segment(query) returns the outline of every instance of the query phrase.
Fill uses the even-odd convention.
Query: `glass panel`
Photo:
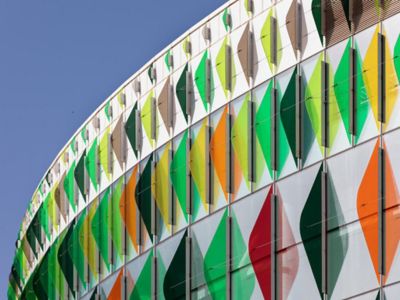
[[[301,299],[306,298],[319,299],[321,288],[321,265],[322,259],[321,255],[322,251],[321,236],[321,178],[322,164],[316,164],[277,183],[277,190],[279,197],[277,215],[277,231],[278,271],[281,284],[279,288],[284,299]],[[308,296],[305,296],[305,291]]]
[[[308,257],[305,251],[305,245],[302,243],[298,243],[286,248],[280,249],[277,254],[278,283],[277,290],[278,295],[283,299],[322,299],[314,276],[312,270],[309,265]],[[311,239],[309,243],[313,242]]]
[[[254,129],[255,133],[255,149],[254,153],[255,157],[254,159],[255,175],[255,188],[258,189],[268,184],[272,181],[271,160],[271,105],[272,81],[268,81],[255,89],[252,96],[255,103]]]
[[[228,202],[227,183],[228,170],[227,167],[227,148],[229,136],[228,137],[227,130],[228,106],[215,112],[210,117],[210,125],[212,129],[209,149],[211,162],[211,172],[212,204],[211,209],[214,211],[221,207],[225,206]]]
[[[356,57],[356,93],[357,97],[356,104],[356,141],[361,142],[377,135],[378,131],[377,113],[378,113],[378,58],[378,26],[373,26],[368,29],[355,35],[354,40],[354,44],[357,52]]]
[[[192,123],[197,121],[203,118],[206,114],[208,110],[209,104],[207,101],[207,87],[206,83],[207,77],[207,60],[212,58],[209,50],[206,50],[198,56],[192,59],[191,63],[192,71],[194,97],[192,104]],[[214,86],[216,78],[211,70],[211,76],[210,81],[211,87],[211,103],[213,103],[214,97]]]
[[[400,144],[400,130],[396,130],[390,133],[385,134],[383,140],[385,152],[385,191],[386,195],[384,203],[385,207],[384,215],[385,229],[385,267],[386,275],[383,279],[383,284],[388,285],[392,283],[400,281],[400,251],[399,247],[400,235],[398,228],[400,228],[400,197],[399,193],[400,179],[400,162],[399,158]]]
[[[111,220],[112,222],[110,207],[111,189],[107,188],[104,192],[100,194],[99,200],[99,204],[95,213],[92,220],[92,226],[93,236],[95,240],[97,248],[98,248],[100,257],[99,260],[100,279],[104,279],[112,270],[111,261],[111,234],[110,236]]]
[[[206,180],[207,176],[206,171],[206,132],[208,124],[207,123],[208,119],[206,118],[193,126],[190,130],[191,130],[191,138],[190,161],[190,168],[192,180],[192,198],[193,220],[196,220],[205,216],[209,211],[209,206],[207,198],[206,189]]]
[[[248,156],[249,149],[248,136],[250,123],[249,120],[249,102],[251,98],[250,92],[233,101],[230,105],[230,109],[232,117],[231,137],[232,153],[232,157],[233,161],[230,163],[234,170],[230,170],[233,175],[232,185],[233,191],[233,200],[238,199],[250,193],[251,186],[249,179],[249,154]]]
[[[192,282],[191,291],[192,299],[202,299],[211,297],[215,299],[225,298],[226,286],[226,220],[227,212],[226,211],[220,211],[201,221],[193,225],[192,230]]]
[[[350,58],[352,54],[351,49],[351,39],[339,43],[332,47],[327,49],[326,60],[329,64],[329,83],[328,87],[329,103],[329,144],[328,155],[334,154],[350,147],[352,142],[351,127],[350,120],[351,116],[350,99],[351,90],[350,81],[351,68],[350,63]]]
[[[400,284],[398,283],[395,284],[384,288],[384,295],[386,300],[395,300],[397,299],[399,294],[400,294]]]
[[[123,271],[122,269],[116,272],[115,272],[102,282],[98,289],[99,294],[105,296],[107,300],[108,299],[122,299],[122,285],[123,275]]]
[[[126,288],[128,299],[138,300],[143,299],[151,299],[151,291],[152,267],[153,251],[148,251],[135,259],[131,262],[126,265],[127,286]]]
[[[121,209],[123,217],[123,221],[125,225],[126,235],[126,258],[128,261],[135,257],[139,252],[139,240],[138,233],[139,215],[138,204],[135,192],[139,175],[138,173],[139,167],[137,164],[136,166],[125,174],[125,181],[126,183],[122,197],[123,208]]]
[[[156,161],[155,168],[153,176],[154,186],[153,193],[153,197],[156,201],[157,211],[156,213],[157,217],[156,221],[157,223],[157,234],[159,241],[163,240],[171,234],[172,229],[170,223],[170,193],[169,195],[170,187],[170,182],[169,178],[170,170],[169,171],[170,165],[170,155],[171,145],[172,144],[168,143],[155,152]]]
[[[188,131],[186,131],[177,137],[173,141],[173,158],[171,162],[170,169],[170,178],[173,190],[174,196],[174,224],[175,232],[187,226],[188,222],[188,215],[186,209],[186,196],[187,160],[187,153],[186,148]]]
[[[400,29],[398,25],[400,20],[400,15],[396,15],[383,22],[383,32],[385,35],[385,73],[386,87],[385,91],[386,101],[386,123],[384,126],[384,130],[388,130],[399,127],[400,123],[399,112],[400,108],[399,99],[400,95],[399,91],[400,71]]]
[[[96,285],[99,280],[99,248],[97,243],[100,232],[98,221],[94,219],[97,209],[99,200],[96,198],[87,209],[87,214],[83,226],[80,237],[80,243],[83,248],[84,246],[84,253],[88,263],[88,271],[89,285],[88,289],[90,289]]]
[[[152,157],[148,157],[141,161],[139,166],[140,170],[140,174],[135,191],[135,196],[137,203],[140,219],[139,226],[141,251],[145,251],[151,247],[153,243],[153,236],[151,233],[151,220],[152,216],[151,212],[152,202],[152,196],[151,194],[152,190],[151,186],[152,166]]]
[[[157,248],[157,299],[169,299],[174,300],[181,299],[185,299],[186,283],[186,230],[160,244]]]
[[[377,194],[377,173],[373,170],[371,171],[372,166],[370,162],[377,163],[377,149],[375,149],[377,140],[375,140],[359,145],[351,150],[340,154],[327,160],[329,176],[329,205],[328,209],[329,219],[329,228],[333,229],[346,224],[350,223],[359,219],[359,208],[362,200],[362,196],[368,195],[368,191],[365,195],[362,193],[361,189],[369,185],[375,189]],[[368,174],[372,172],[373,179],[372,184],[368,180]],[[373,190],[367,199],[376,192]]]
[[[270,205],[272,190],[269,186],[235,203],[232,207],[232,271],[231,275],[232,283],[232,299],[270,299],[271,295],[270,291],[271,281],[270,257],[271,243],[271,207]]]
[[[277,176],[280,178],[296,171],[297,170],[296,161],[296,84],[296,76],[297,72],[296,68],[292,68],[276,77],[277,101]]]
[[[309,59],[301,64],[302,86],[303,97],[302,120],[303,137],[302,144],[302,152],[303,166],[307,166],[317,161],[322,159],[321,132],[321,69],[321,65],[323,56],[322,53]]]
[[[124,216],[124,212],[123,208],[124,202],[123,192],[125,188],[124,177],[122,177],[112,184],[112,192],[110,200],[110,226],[109,230],[111,235],[112,243],[112,272],[119,268],[123,264],[124,260],[125,250],[125,233],[124,235],[125,227],[123,222]]]
[[[378,287],[379,283],[378,279],[378,275],[374,269],[377,265],[377,260],[372,263],[371,254],[377,258],[377,243],[374,247],[369,242],[368,236],[373,236],[377,225],[377,214],[364,218],[364,219],[328,232],[328,290],[331,295],[330,299],[343,299],[352,297],[356,295],[364,293]]]

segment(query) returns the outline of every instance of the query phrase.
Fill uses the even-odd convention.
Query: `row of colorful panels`
[[[249,89],[251,79],[252,85],[256,85],[296,63],[298,59],[303,60],[314,54],[322,49],[321,30],[318,21],[318,10],[321,6],[319,1],[303,1],[297,10],[295,5],[298,1],[287,0],[278,2],[274,4],[269,1],[253,1],[245,0],[234,3],[207,22],[211,33],[211,44],[201,37],[202,27],[191,34],[189,38],[192,46],[192,54],[184,53],[183,43],[189,41],[186,39],[170,50],[149,67],[158,71],[156,81],[146,69],[137,79],[141,82],[141,93],[135,93],[131,82],[100,110],[93,120],[85,124],[82,129],[72,140],[70,150],[67,146],[65,150],[72,157],[76,157],[86,146],[87,141],[98,135],[98,130],[102,131],[128,107],[128,109],[137,102],[142,103],[139,107],[146,111],[146,101],[154,96],[165,98],[167,87],[171,84],[176,87],[176,95],[175,104],[177,108],[174,127],[174,132],[178,133],[187,126],[187,117],[183,108],[182,112],[178,107],[184,108],[184,96],[181,90],[184,83],[186,70],[192,71],[195,76],[195,107],[192,113],[192,120],[196,121],[202,118],[210,109],[214,110],[227,101],[228,95],[224,73],[227,69],[225,55],[227,44],[233,49],[232,62],[232,91],[229,96],[234,98]],[[164,143],[168,132],[165,122],[167,118],[163,101],[159,99],[159,106],[162,110],[157,117],[161,120],[155,144],[158,146]],[[206,103],[204,88],[204,65],[207,58],[211,60],[212,68],[211,84],[212,88],[210,103]],[[277,61],[274,67],[271,61],[270,41],[272,34],[271,19],[274,15],[277,21]],[[250,32],[254,32],[254,59],[253,74],[250,79],[248,60],[249,51],[247,47]],[[296,58],[296,50],[293,29],[295,24],[302,27],[300,57]],[[328,5],[327,13],[338,14],[342,16],[347,16],[346,12],[348,8],[345,4],[332,8]],[[33,207],[28,208],[27,223],[34,214],[43,197],[33,197]],[[394,10],[391,3],[384,5],[383,17],[387,16],[386,12]],[[366,23],[368,26],[378,22],[377,18],[373,18]],[[146,139],[151,140],[149,136],[150,126],[146,125]],[[374,15],[378,16],[380,12],[378,7],[374,7]],[[38,189],[38,194],[44,193],[41,184]],[[339,31],[346,27],[334,26]],[[357,25],[356,31],[365,27]],[[227,21],[227,15],[231,16],[231,22]],[[360,18],[365,13],[360,9]],[[153,142],[149,141],[149,152]],[[365,24],[362,20],[354,23]],[[347,36],[351,33],[347,28]],[[79,146],[76,150],[75,141]],[[361,7],[367,5],[360,3]],[[65,160],[64,156],[59,160]],[[43,181],[44,187],[47,182]]]
[[[318,108],[321,107],[321,90],[320,86],[322,53],[299,65],[299,69],[291,69],[276,77],[275,81],[266,82],[252,92],[232,102],[230,106],[221,109],[197,124],[190,131],[192,141],[190,170],[200,198],[206,204],[206,183],[204,179],[206,157],[205,150],[209,149],[215,180],[213,198],[222,205],[227,201],[226,179],[228,170],[225,158],[228,144],[226,130],[228,116],[232,116],[233,122],[230,137],[233,146],[235,178],[234,197],[239,198],[250,192],[249,167],[249,154],[248,139],[249,128],[254,127],[256,137],[255,166],[255,186],[262,186],[272,181],[271,150],[271,91],[274,86],[278,93],[279,106],[278,125],[278,178],[284,177],[297,170],[295,136],[296,100],[293,92],[296,88],[296,74],[302,74],[303,105],[304,115],[303,166],[309,165],[323,158],[323,150],[321,142],[321,113]],[[112,181],[123,173],[124,165],[121,152],[123,140],[127,139],[130,144],[127,157],[134,156],[135,138],[130,127],[137,123],[129,116],[126,124],[122,117],[115,122],[113,130],[108,129],[99,140],[95,139],[90,146],[71,167],[47,195],[43,205],[36,217],[49,241],[67,222],[70,209],[73,215],[79,207],[84,207],[87,199],[92,199],[97,196],[102,186],[106,188]],[[330,65],[335,79],[329,85],[330,105],[329,127],[330,145],[328,155],[336,153],[351,147],[352,141],[349,122],[350,101],[348,61],[350,53],[350,41],[345,41],[327,50],[327,61],[333,61]],[[379,126],[377,119],[377,95],[367,89],[377,76],[369,75],[360,70],[357,86],[356,112],[357,130],[355,137],[356,144],[377,135]],[[396,57],[386,61],[387,77],[393,79],[386,82],[386,109],[389,122],[385,125],[385,129],[397,128],[399,120],[395,116],[398,109],[398,97],[396,68],[397,62]],[[160,160],[160,178],[167,179],[156,184],[161,194],[158,198],[160,203],[168,202],[166,194],[170,164],[168,153],[172,144],[168,143],[156,152],[156,161]],[[187,133],[172,143],[177,145],[174,152],[185,152]],[[183,204],[186,193],[179,184],[171,182],[178,198]],[[257,105],[253,127],[249,118],[249,100]],[[374,48],[374,41],[377,41],[377,32],[372,28],[362,34],[369,33],[371,41],[370,48]],[[186,167],[181,161],[174,166],[184,178]],[[208,126],[212,128],[210,143],[206,142]],[[85,173],[89,179],[89,187],[85,187]],[[377,64],[377,53],[372,53],[375,58]],[[362,50],[355,46],[357,52]],[[132,110],[129,115],[134,115]]]
[[[151,248],[157,238],[145,218],[151,216],[149,204],[142,212],[144,202],[151,203],[151,198],[140,199],[138,189],[134,187],[134,170],[125,185],[122,179],[113,189],[107,191],[87,208],[56,240],[32,275],[28,280],[23,292],[26,296],[30,293],[39,299],[82,295],[101,282],[98,291],[108,295],[113,286],[113,280],[120,277],[117,272],[108,279],[110,274],[132,259],[126,266],[127,284],[131,299],[142,299],[150,296],[152,255],[157,256],[158,280],[159,284],[157,294],[166,299],[181,299],[185,292],[186,236],[191,238],[192,263],[191,290],[195,299],[207,296],[217,300],[224,296],[226,289],[227,232],[231,232],[231,264],[232,293],[236,299],[270,299],[270,273],[271,244],[275,241],[278,270],[278,289],[284,299],[319,299],[322,292],[322,225],[321,212],[323,188],[321,184],[323,173],[322,163],[318,163],[275,183],[275,192],[278,196],[276,214],[272,214],[272,186],[263,188],[204,218],[177,232],[174,236],[156,244]],[[327,216],[328,254],[328,294],[331,299],[341,299],[365,293],[381,286],[394,284],[400,280],[399,266],[400,260],[399,242],[400,180],[400,129],[387,134],[381,139],[372,140],[326,160],[328,176],[328,211]],[[379,265],[379,219],[378,215],[379,177],[379,147],[384,150],[385,180],[384,186],[385,194],[383,213],[385,221],[384,264],[385,273],[381,280]],[[272,216],[277,220],[276,240],[271,237]],[[231,229],[227,231],[228,216],[231,217]],[[10,281],[14,286],[19,283]]]
[[[145,157],[152,151],[154,146],[159,147],[169,140],[167,108],[162,104],[169,100],[161,90],[160,95],[166,98],[158,102],[158,109],[156,119],[156,141],[153,141],[151,132],[152,124],[151,110],[152,94],[144,98],[143,103],[137,103],[111,124],[111,128],[107,127],[101,133],[89,130],[90,125],[85,127],[81,135],[83,147],[70,147],[70,153],[69,157],[78,159],[84,150],[90,151],[89,146],[99,135],[103,135],[109,131],[123,119],[127,121],[132,117],[132,108],[141,111],[140,116],[142,123],[143,138],[141,156]],[[377,37],[378,27],[374,27],[375,31],[371,28],[355,37],[354,47],[358,50],[359,65],[355,74],[357,85],[357,100],[360,107],[370,105],[376,122],[377,122],[378,90],[376,80],[378,71],[377,50]],[[348,106],[350,82],[348,69],[351,44],[350,40],[345,46],[345,42],[341,43],[341,47],[337,46],[327,50],[327,57],[326,61],[331,62],[331,73],[336,75],[331,77],[331,97],[332,108],[330,113],[332,121],[341,117],[348,136],[350,129],[349,118],[350,110]],[[399,69],[398,56],[398,34],[392,30],[387,30],[386,53],[386,72],[387,82],[386,86],[387,104],[386,110],[389,120],[392,113],[395,113],[398,93],[397,89]],[[309,70],[300,72],[309,72],[305,75],[308,81],[303,89],[309,92],[304,96],[315,117],[311,125],[318,137],[319,131],[321,114],[319,107],[321,90],[318,88],[321,69],[319,65],[308,67]],[[186,105],[176,97],[174,106],[178,112],[174,117],[176,126],[181,128],[175,128],[176,135],[187,127],[187,120],[182,106]],[[356,139],[360,135],[366,121],[370,118],[367,107],[357,120],[358,133]],[[44,180],[37,193],[42,196],[37,198],[43,200],[52,187]],[[203,113],[199,114],[197,118],[193,118],[193,122],[204,117],[207,112],[207,103],[203,101],[194,101],[198,104],[203,105]],[[69,168],[70,164],[66,163],[64,155],[63,163],[58,166],[62,169],[57,172],[58,176],[63,173],[63,169]],[[128,166],[136,163],[137,158],[134,154],[128,156]],[[336,131],[341,130],[340,126],[336,126],[330,134],[332,141],[336,136]],[[385,22],[391,23],[386,27],[392,28],[396,21],[396,17]],[[169,80],[161,89],[165,90],[170,84]],[[286,104],[294,107],[293,99]],[[226,100],[214,107],[219,108]],[[85,135],[86,129],[93,134]],[[175,95],[179,95],[178,86]],[[111,120],[110,116],[104,113],[106,117]],[[315,87],[307,89],[307,85]],[[179,116],[185,120],[177,120]],[[388,127],[393,128],[389,121]],[[179,88],[185,90],[185,85]],[[132,133],[134,128],[128,128]],[[48,187],[43,191],[44,186]],[[184,71],[181,76],[185,75]]]

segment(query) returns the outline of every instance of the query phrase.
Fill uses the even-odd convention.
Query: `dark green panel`
[[[86,199],[85,182],[85,165],[86,149],[81,156],[76,167],[74,171],[74,176],[77,183],[79,189],[84,198]]]

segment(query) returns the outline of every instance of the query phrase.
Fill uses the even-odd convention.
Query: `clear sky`
[[[50,0],[0,0],[0,193],[1,197],[0,218],[0,298],[5,299],[9,272],[14,253],[17,231],[32,193],[49,165],[74,132],[109,95],[132,74],[181,34],[225,2],[225,0]]]

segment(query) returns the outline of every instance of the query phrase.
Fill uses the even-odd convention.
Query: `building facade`
[[[81,127],[57,156],[34,193],[18,234],[15,256],[9,278],[8,299],[330,299],[400,299],[400,91],[400,1],[379,0],[235,0],[226,4],[181,36],[116,90]]]

